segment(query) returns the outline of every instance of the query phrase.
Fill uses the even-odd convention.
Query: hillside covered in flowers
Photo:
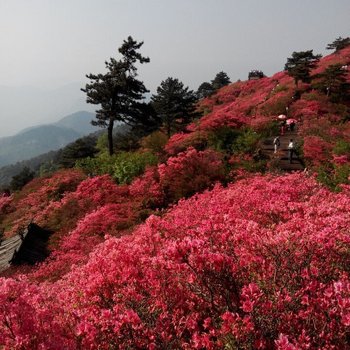
[[[296,83],[286,71],[267,77],[230,84],[198,102],[197,111],[200,116],[170,137],[161,128],[140,139],[138,149],[110,157],[102,152],[94,157],[79,160],[74,168],[63,169],[32,180],[20,190],[0,198],[0,224],[5,240],[33,222],[51,234],[48,243],[49,257],[37,265],[13,265],[0,274],[0,349],[335,349],[350,349],[350,214],[350,138],[349,97],[341,93],[350,83],[350,46],[321,59],[313,69],[310,82]],[[297,121],[298,158],[306,171],[286,172],[279,166],[284,150],[268,153],[272,138],[281,132],[278,117],[281,113]],[[340,69],[342,80],[336,80],[331,73],[334,68]]]

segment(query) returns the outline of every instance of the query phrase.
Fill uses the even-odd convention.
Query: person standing
[[[274,153],[277,153],[278,149],[280,145],[280,141],[279,136],[276,136],[273,141],[274,149]]]
[[[293,155],[294,153],[295,155],[295,148],[293,140],[294,139],[290,139],[288,146],[288,153],[289,163],[292,163]]]

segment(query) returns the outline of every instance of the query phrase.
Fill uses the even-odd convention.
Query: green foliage
[[[133,178],[142,174],[147,166],[157,164],[158,159],[155,155],[149,152],[122,152],[110,156],[106,153],[101,153],[95,158],[89,157],[85,159],[77,161],[76,167],[81,169],[86,173],[93,176],[107,174],[111,175],[118,183],[122,184],[131,182]]]
[[[88,137],[81,138],[70,144],[63,149],[60,155],[59,161],[59,165],[65,168],[70,168],[74,167],[75,163],[78,159],[95,156],[93,155],[96,154],[97,150],[95,147],[96,139],[88,136]]]
[[[335,50],[335,52],[339,51],[344,48],[350,45],[350,37],[343,38],[339,36],[337,39],[336,39],[331,43],[327,45],[326,49],[329,50]]]
[[[213,94],[215,90],[212,85],[208,82],[203,82],[198,88],[197,92],[196,93],[198,99],[200,99],[208,97]]]
[[[40,177],[45,176],[54,172],[58,170],[59,169],[59,165],[54,161],[53,160],[43,163],[42,164],[39,169],[39,175]]]
[[[259,142],[261,138],[261,135],[249,128],[247,128],[240,133],[235,140],[232,146],[232,149],[233,153],[244,153],[253,154],[257,151],[257,147]]]
[[[225,72],[221,71],[222,72],[217,73],[215,77],[211,82],[211,85],[214,90],[217,90],[231,83],[229,76]]]
[[[90,74],[86,76],[91,81],[81,90],[87,94],[87,102],[101,107],[96,112],[96,120],[91,123],[108,129],[108,136],[109,154],[112,155],[114,151],[113,146],[113,130],[115,121],[119,121],[131,124],[139,122],[145,114],[147,108],[146,104],[142,102],[144,98],[144,94],[148,92],[143,83],[137,79],[137,72],[136,63],[146,63],[150,61],[148,57],[143,57],[138,51],[144,42],[137,43],[130,35],[123,43],[119,50],[122,55],[122,59],[118,60],[112,58],[107,62],[105,62],[107,73],[103,74]]]
[[[241,134],[240,130],[231,128],[225,126],[216,129],[208,135],[208,143],[210,147],[218,151],[223,152],[231,152],[232,148],[233,145],[238,136]]]
[[[116,155],[116,160],[114,164],[112,177],[119,183],[130,183],[133,179],[133,178],[142,174],[148,165],[156,165],[158,160],[154,154],[148,152],[144,153],[139,153],[137,152],[133,153],[127,152],[123,152]]]
[[[310,72],[312,68],[314,68],[321,57],[321,55],[314,55],[312,50],[307,50],[309,51],[293,52],[291,58],[287,58],[287,62],[285,65],[285,69],[292,78],[293,76],[296,86],[298,86],[298,82],[301,81],[306,83],[310,82]]]
[[[244,160],[240,162],[240,167],[249,172],[250,172],[254,173],[259,172],[263,173],[266,169],[267,164],[267,160],[265,159],[253,159],[251,160]]]
[[[11,189],[14,191],[20,190],[20,189],[34,178],[35,173],[28,167],[24,167],[21,172],[14,176],[13,176],[12,180],[10,184]]]
[[[102,133],[98,138],[96,142],[96,146],[95,147],[96,149],[99,153],[108,152],[108,138],[107,133]]]
[[[255,130],[260,136],[260,139],[267,138],[274,136],[279,134],[280,130],[279,122],[275,120],[272,121],[268,122],[267,122],[259,127],[259,128]]]
[[[350,184],[349,177],[350,179],[350,164],[346,164],[338,165],[329,164],[320,166],[317,170],[317,178],[320,182],[328,187],[332,190],[337,192],[341,190],[341,184]]]
[[[350,143],[344,140],[338,140],[336,143],[336,144],[333,149],[333,153],[337,155],[350,155]]]
[[[317,77],[318,78],[314,84],[313,84],[315,88],[325,93],[329,98],[330,96],[331,101],[336,103],[338,102],[347,101],[349,97],[350,85],[347,81],[347,70],[343,68],[343,64],[335,64],[327,67],[324,72],[320,73]]]
[[[163,80],[157,90],[157,94],[151,97],[153,107],[161,120],[161,122],[165,129],[169,138],[173,131],[179,131],[192,120],[195,114],[195,107],[196,97],[192,90],[187,87],[184,87],[184,84],[177,79],[169,77],[164,82]]]

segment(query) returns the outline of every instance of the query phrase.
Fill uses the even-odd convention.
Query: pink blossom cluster
[[[332,193],[316,183],[314,179],[302,174],[291,174],[283,176],[257,176],[241,180],[224,188],[218,185],[212,190],[181,201],[162,217],[152,216],[130,235],[108,238],[90,254],[87,262],[76,266],[62,278],[54,282],[31,282],[25,279],[0,279],[0,345],[5,349],[79,349],[131,349],[205,349],[241,348],[262,349],[345,349],[349,347],[350,303],[349,254],[350,192]],[[81,221],[75,230],[103,234],[110,229],[119,207],[110,206],[91,214],[91,225],[88,217]]]
[[[11,203],[13,199],[13,196],[3,196],[1,197],[0,198],[0,215],[6,214],[8,210],[10,207]]]
[[[8,209],[11,213],[5,217],[3,223],[5,224],[11,225],[11,229],[6,232],[6,236],[10,236],[17,232],[19,228],[26,226],[33,220],[38,221],[49,211],[51,206],[57,206],[67,192],[74,191],[85,176],[79,171],[70,169],[56,172],[52,176],[44,178],[37,178],[35,179],[25,186],[19,194],[10,198],[13,198]]]

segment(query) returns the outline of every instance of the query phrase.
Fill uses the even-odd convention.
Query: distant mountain
[[[49,124],[57,122],[57,116],[64,116],[80,110],[94,111],[95,106],[86,103],[86,95],[79,89],[85,85],[82,81],[51,89],[47,89],[28,86],[14,87],[16,86],[4,86],[0,85],[0,121],[2,124],[0,131],[0,137],[13,135],[21,129],[35,125]]]
[[[86,135],[93,132],[97,131],[99,128],[95,126],[92,125],[91,122],[95,117],[95,113],[93,113],[85,111],[81,111],[74,113],[67,116],[63,118],[53,125],[55,125],[61,127],[72,129],[82,135]]]
[[[94,118],[95,114],[84,111],[80,111],[65,117],[53,124],[34,126],[25,129],[13,136],[9,137],[0,138],[0,167],[18,162],[23,160],[32,158],[44,153],[62,148],[69,143],[85,135],[87,135],[99,129],[92,126],[90,122]]]

